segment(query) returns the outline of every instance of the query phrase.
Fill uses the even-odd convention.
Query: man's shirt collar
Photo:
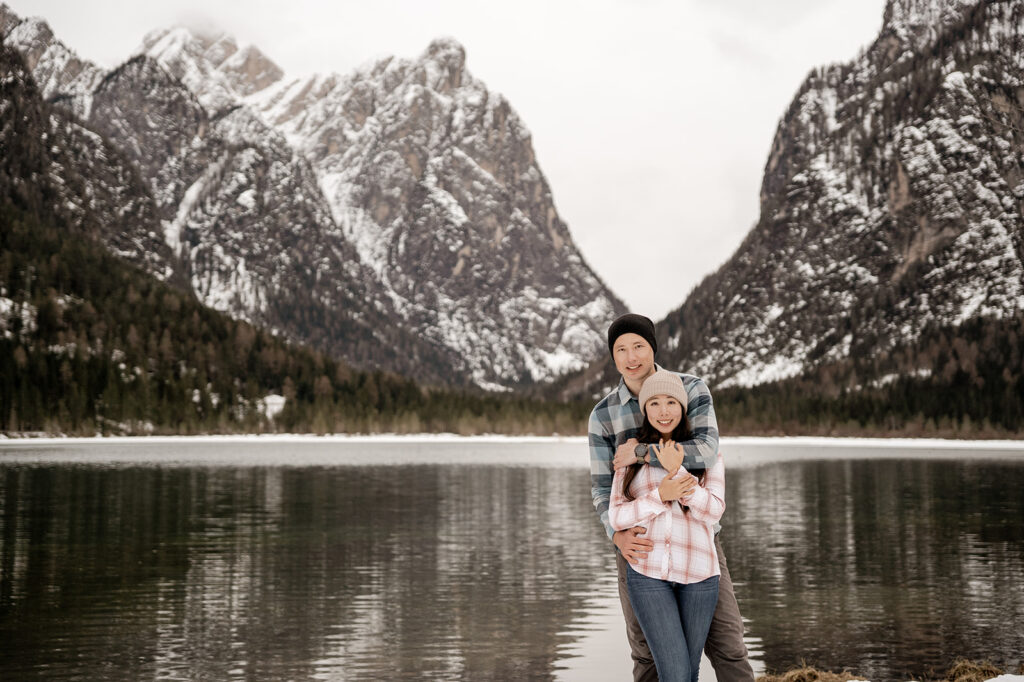
[[[626,385],[623,379],[620,376],[620,380],[617,392],[620,405],[626,405],[630,399],[635,398]]]

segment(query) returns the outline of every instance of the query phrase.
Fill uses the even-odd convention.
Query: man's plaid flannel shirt
[[[609,537],[613,538],[614,530],[609,523],[608,512],[614,471],[613,460],[616,449],[627,440],[636,437],[643,422],[637,397],[630,392],[621,377],[618,387],[601,400],[592,411],[589,421],[589,440],[592,495],[594,507]],[[711,395],[703,380],[693,375],[677,373],[681,378],[688,397],[687,416],[690,422],[692,439],[681,444],[688,453],[700,453],[709,462],[715,462],[719,448],[719,433]]]

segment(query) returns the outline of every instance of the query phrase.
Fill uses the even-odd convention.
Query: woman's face
[[[676,398],[666,395],[655,395],[646,402],[646,413],[649,420],[658,432],[664,435],[669,435],[680,424],[683,414],[683,407]]]

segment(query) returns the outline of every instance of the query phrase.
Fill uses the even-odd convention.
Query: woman
[[[684,451],[677,441],[688,440],[689,429],[685,414],[688,398],[680,378],[672,372],[658,370],[645,380],[638,399],[645,419],[637,440],[652,444],[662,468],[641,462],[615,470],[609,510],[610,523],[618,531],[642,525],[647,527],[646,537],[654,542],[654,549],[635,566],[630,564],[627,579],[630,601],[652,653],[660,682],[694,682],[698,679],[700,658],[717,602],[720,570],[714,543],[713,525],[720,519],[725,508],[724,465],[720,453],[709,470],[699,472],[698,478],[681,466]]]

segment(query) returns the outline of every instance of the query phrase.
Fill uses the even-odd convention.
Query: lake
[[[383,679],[491,680],[629,680],[630,663],[615,588],[614,556],[591,506],[585,439],[213,438],[0,442],[0,679],[364,680]],[[807,664],[858,671],[876,682],[942,672],[955,657],[985,658],[1015,671],[1024,653],[1024,443],[964,443],[791,439],[722,439],[727,468],[727,505],[722,538],[746,625],[751,658],[758,673]]]

